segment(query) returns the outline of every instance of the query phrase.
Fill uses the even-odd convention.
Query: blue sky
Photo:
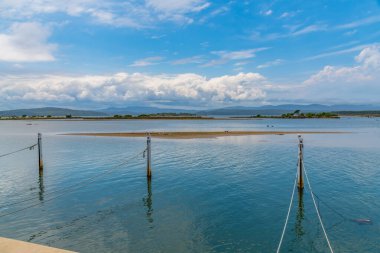
[[[352,104],[380,104],[380,13],[380,1],[372,0],[268,1],[154,0],[101,1],[97,0],[1,0],[0,5],[0,83],[0,109],[43,106],[62,106],[82,108],[102,108],[110,106],[149,105],[162,107],[203,108],[237,105],[254,106],[268,104],[297,103]]]

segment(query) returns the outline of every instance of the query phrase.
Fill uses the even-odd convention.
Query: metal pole
[[[42,137],[41,133],[38,133],[38,148],[39,164],[39,168],[40,174],[43,170],[43,164],[42,149]]]
[[[148,134],[147,139],[147,178],[150,179],[152,175],[151,168],[151,139],[150,134]]]
[[[302,191],[304,187],[303,172],[303,138],[300,136],[302,135],[298,135],[299,142],[298,147],[299,147],[298,158],[298,187],[299,191]]]

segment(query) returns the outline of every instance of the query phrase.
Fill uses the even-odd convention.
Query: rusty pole
[[[42,173],[43,171],[43,164],[42,147],[42,134],[40,133],[38,133],[38,150],[39,166],[39,172]]]

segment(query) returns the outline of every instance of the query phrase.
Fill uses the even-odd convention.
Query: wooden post
[[[150,134],[148,134],[147,139],[147,178],[150,179],[151,179],[152,174],[151,169],[151,139]]]
[[[298,187],[299,191],[302,191],[304,187],[303,172],[303,137],[302,139],[301,135],[298,135],[299,142],[298,147],[299,147],[298,158],[298,182]]]
[[[38,148],[39,164],[39,170],[41,174],[43,170],[43,164],[42,149],[42,140],[41,136],[42,137],[41,133],[38,133]]]

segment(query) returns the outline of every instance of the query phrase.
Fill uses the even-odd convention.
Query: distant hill
[[[135,106],[131,106],[129,107],[124,107],[120,108],[116,107],[112,107],[100,110],[98,111],[111,115],[116,115],[114,114],[124,115],[128,115],[126,114],[133,115],[147,114],[168,113],[194,113],[198,112],[196,110],[176,109],[165,108],[149,107]]]
[[[84,110],[76,110],[63,108],[51,107],[44,107],[42,108],[21,109],[0,111],[0,116],[4,117],[9,116],[7,117],[14,116],[24,116],[22,115],[31,116],[45,116],[49,115],[54,116],[64,116],[68,115],[77,116],[96,116],[100,117],[105,116],[109,116],[105,113],[96,111]]]
[[[89,110],[80,110],[52,107],[35,108],[0,111],[0,117],[8,116],[49,116],[65,116],[67,115],[89,117],[89,116],[102,117],[117,115],[133,115],[150,114],[173,113],[179,114],[182,113],[186,113],[195,114],[201,116],[253,116],[258,115],[275,116],[293,112],[299,110],[304,113],[334,112],[338,112],[341,114],[346,111],[352,112],[359,111],[380,111],[380,105],[332,105],[332,106],[317,104],[302,105],[290,104],[285,104],[283,105],[270,105],[254,107],[248,107],[240,106],[228,107],[206,110],[196,110],[176,109],[152,107],[135,106],[123,107],[112,107],[95,111]]]
[[[200,115],[212,115],[227,116],[231,115],[242,116],[248,116],[260,114],[261,115],[266,115],[270,116],[279,115],[286,113],[292,112],[298,110],[305,113],[310,112],[316,113],[320,112],[353,111],[371,111],[380,110],[380,105],[330,105],[332,106],[317,104],[302,105],[290,104],[285,104],[283,105],[279,105],[273,106],[273,105],[254,107],[246,107],[240,106],[220,108],[216,109],[200,111],[197,113]]]

